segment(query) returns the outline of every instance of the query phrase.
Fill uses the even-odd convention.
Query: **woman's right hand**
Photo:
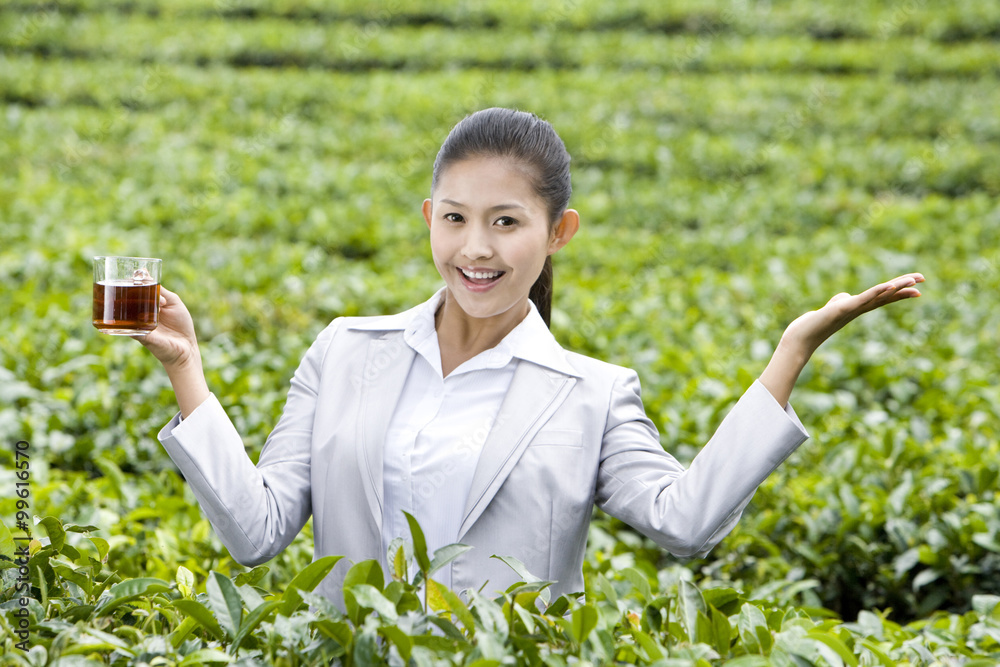
[[[144,346],[169,370],[189,365],[194,362],[200,362],[200,355],[192,318],[188,310],[177,294],[168,290],[161,285],[157,328],[144,336],[133,336]]]
[[[157,328],[145,336],[135,338],[150,351],[163,364],[174,390],[184,420],[199,406],[204,403],[210,394],[203,370],[192,318],[186,307],[178,296],[160,285],[160,303]]]

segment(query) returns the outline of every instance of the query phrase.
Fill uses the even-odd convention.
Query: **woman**
[[[314,514],[315,556],[346,555],[317,590],[340,605],[340,586],[350,561],[377,558],[388,572],[386,551],[393,537],[409,537],[403,510],[419,519],[431,550],[456,541],[474,546],[435,577],[455,589],[478,588],[488,581],[487,592],[504,589],[516,575],[492,554],[518,557],[535,576],[554,581],[554,594],[583,590],[582,566],[589,520],[594,503],[680,556],[704,555],[730,531],[759,484],[808,436],[787,401],[801,369],[820,344],[856,316],[889,303],[919,295],[920,274],[907,274],[857,295],[837,294],[823,307],[797,318],[785,331],[770,362],[686,471],[660,445],[657,431],[644,412],[636,372],[563,350],[547,329],[551,295],[551,255],[568,243],[579,228],[579,214],[570,208],[569,154],[550,125],[529,113],[492,108],[469,116],[453,129],[435,160],[430,198],[422,203],[434,262],[445,284],[428,301],[395,316],[337,318],[313,342],[295,373],[283,413],[254,467],[231,422],[207,386],[190,315],[177,295],[163,289],[159,327],[140,341],[165,365],[181,410],[158,437],[186,477],[212,524],[236,560],[249,566],[265,562],[285,548]]]

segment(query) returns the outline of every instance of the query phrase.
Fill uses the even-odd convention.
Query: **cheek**
[[[436,227],[432,227],[430,234],[430,244],[433,258],[438,258],[446,255],[448,248],[447,237],[436,230]]]
[[[540,271],[547,255],[547,242],[534,239],[530,241],[520,244],[515,251],[518,263],[531,267],[533,272]]]

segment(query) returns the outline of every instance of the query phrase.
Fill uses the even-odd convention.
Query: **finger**
[[[882,306],[909,298],[913,298],[921,296],[920,291],[912,286],[899,288],[890,289],[880,294],[878,298],[866,305],[866,310],[873,310]]]
[[[900,276],[889,281],[872,287],[861,295],[867,303],[877,297],[890,296],[901,290],[911,287],[917,283],[924,281],[924,277],[918,273],[913,273]]]
[[[919,273],[908,273],[893,279],[886,284],[892,286],[897,290],[915,285],[917,283],[926,281],[923,275]]]
[[[893,294],[890,302],[901,300],[908,298],[912,298],[921,296],[920,290],[910,287],[899,290]]]
[[[168,306],[172,308],[183,307],[183,303],[178,294],[166,288],[161,283],[160,288],[160,301],[159,303],[160,307]]]
[[[894,292],[896,288],[892,281],[874,285],[856,296],[860,304],[866,305],[887,294]]]
[[[170,302],[179,300],[179,297],[175,293],[165,288],[161,283],[160,288],[160,306],[163,306]]]

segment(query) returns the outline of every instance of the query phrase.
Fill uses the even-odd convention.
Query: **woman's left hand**
[[[786,329],[782,337],[782,344],[796,348],[808,358],[826,340],[848,323],[862,314],[891,303],[909,298],[920,297],[920,291],[913,286],[925,280],[921,273],[909,273],[872,287],[856,295],[841,293],[834,296],[821,308],[804,314],[792,322]]]
[[[920,296],[920,292],[913,286],[925,279],[920,273],[909,273],[873,287],[857,295],[842,293],[835,295],[821,308],[804,314],[792,322],[786,329],[773,356],[759,378],[760,383],[767,389],[781,406],[786,405],[798,376],[814,352],[821,344],[849,322],[864,313],[896,301]]]

